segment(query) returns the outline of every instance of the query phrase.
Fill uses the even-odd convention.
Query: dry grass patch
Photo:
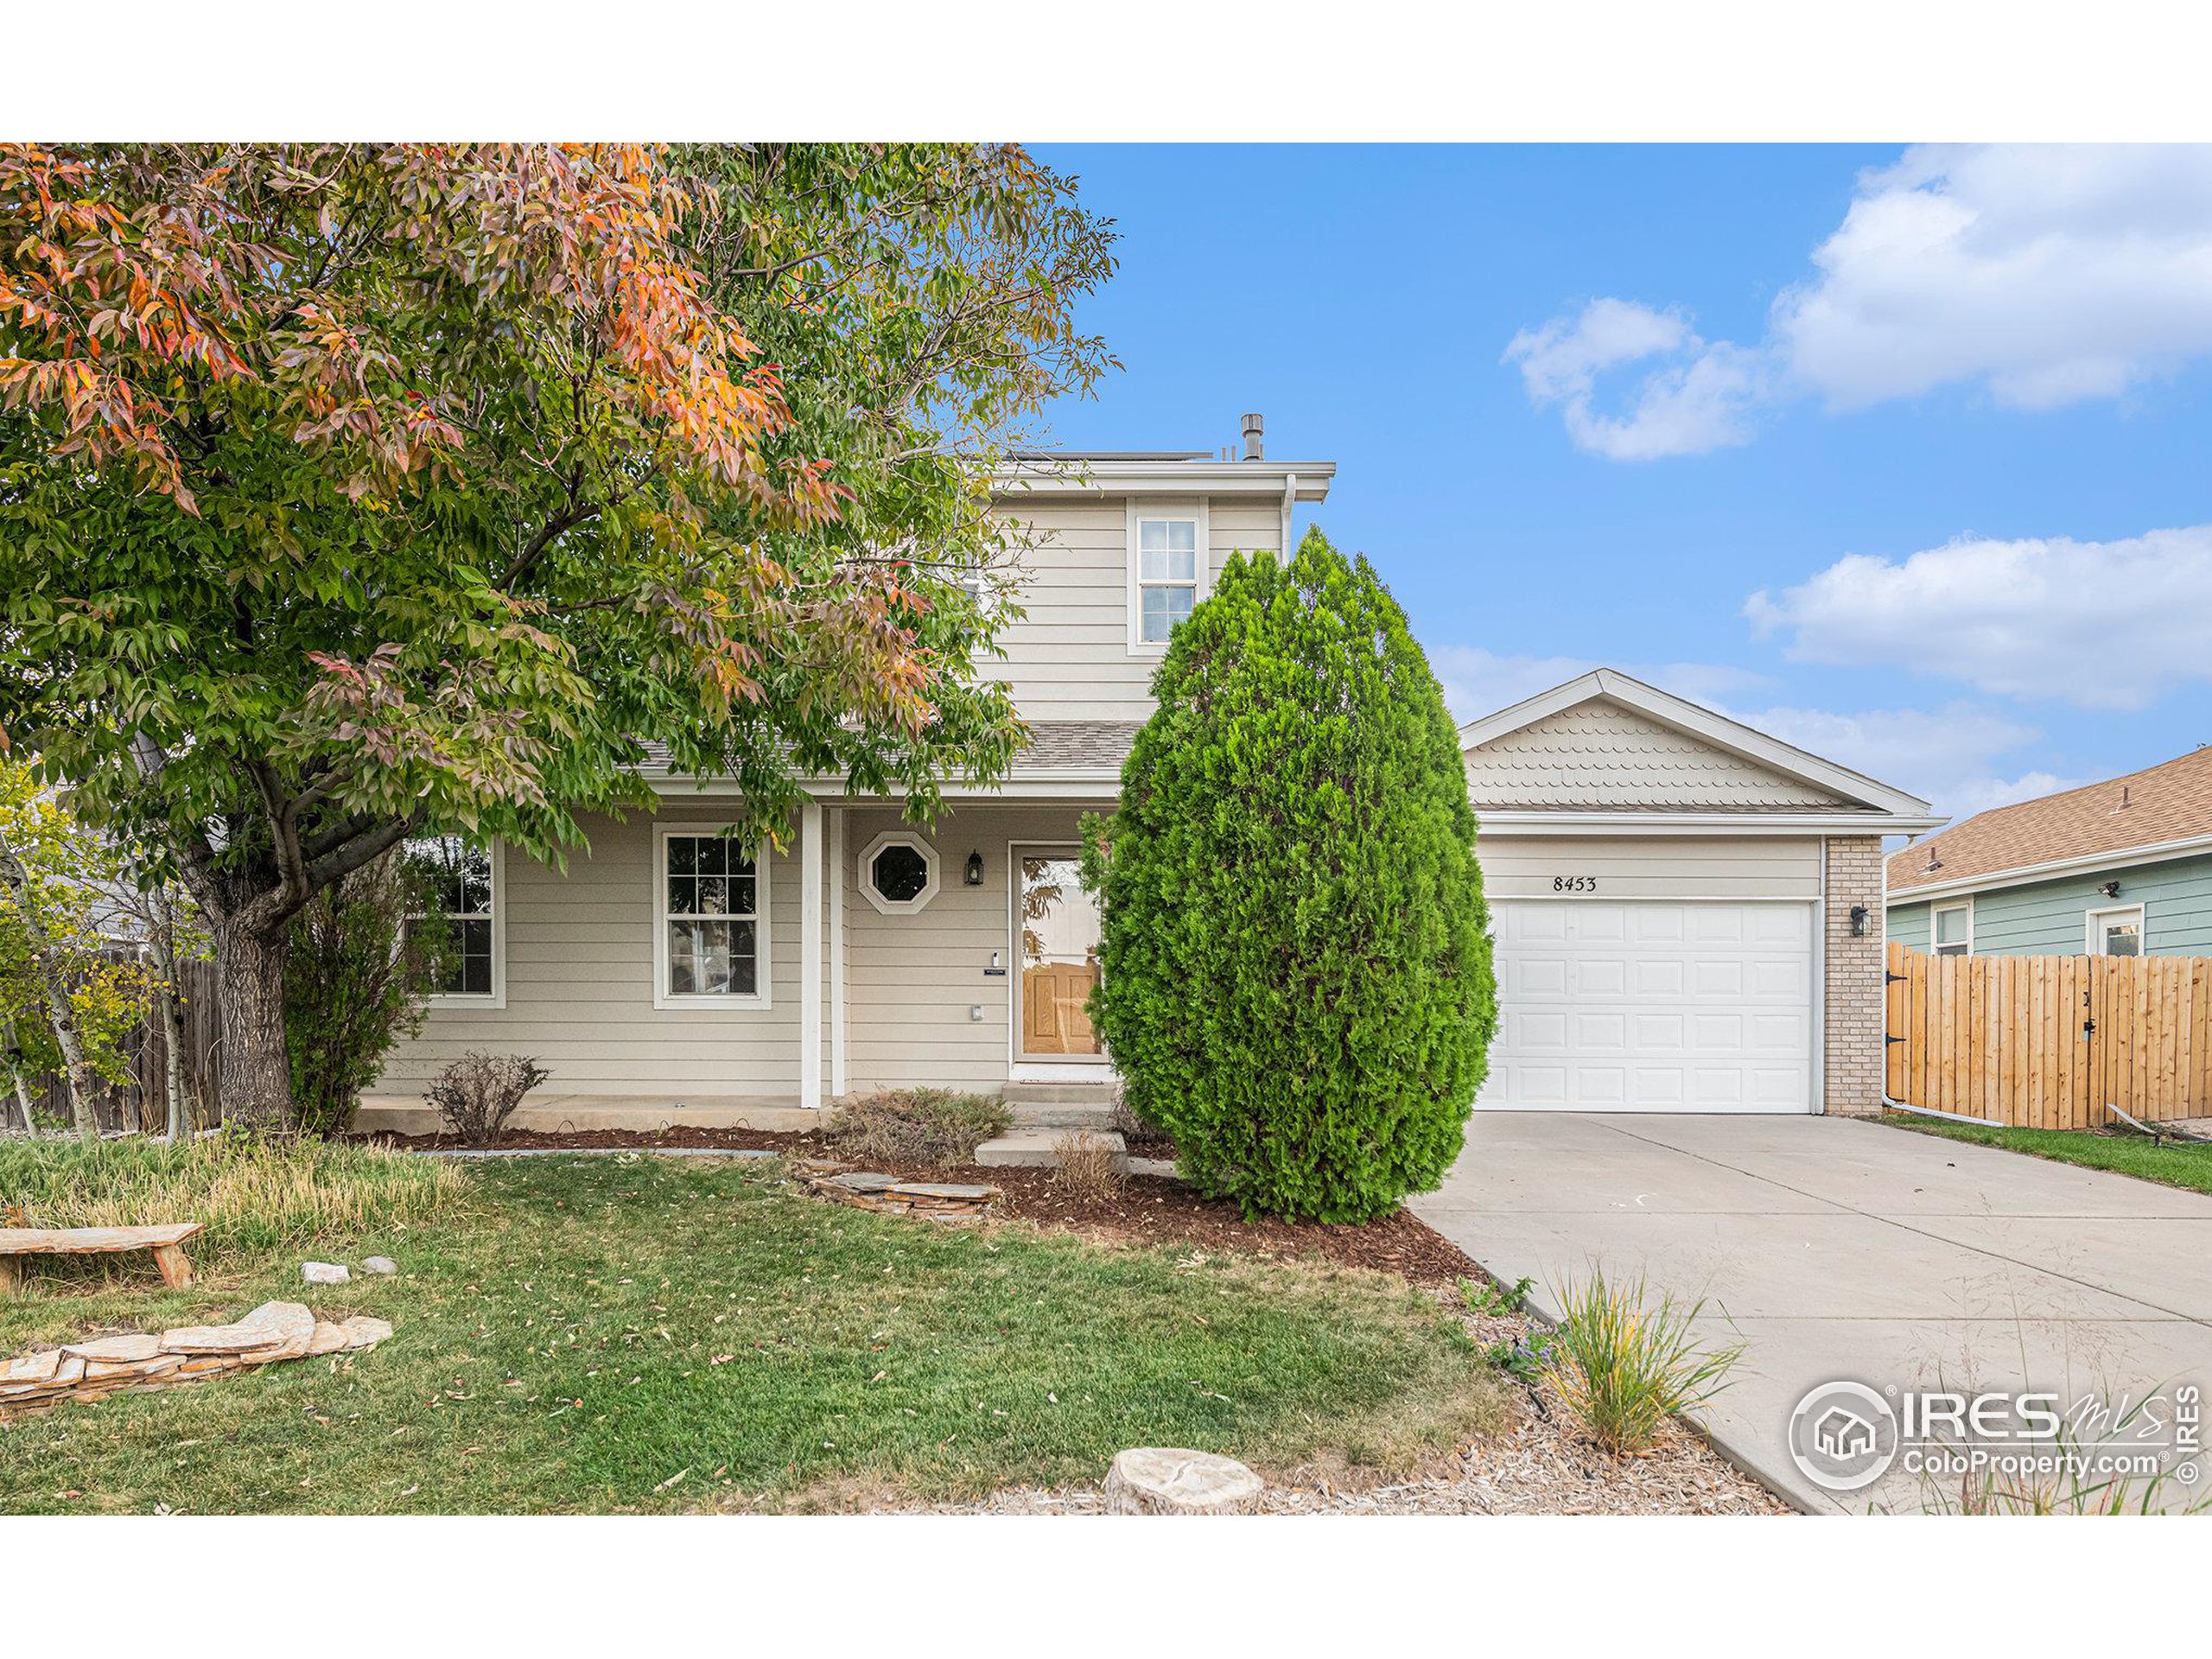
[[[205,1229],[190,1245],[196,1261],[234,1261],[298,1246],[321,1236],[429,1222],[458,1208],[467,1188],[461,1172],[443,1162],[359,1145],[227,1132],[177,1145],[134,1139],[92,1143],[57,1140],[0,1142],[0,1215],[8,1224],[42,1228],[106,1227],[200,1221]],[[35,1273],[74,1276],[113,1271],[114,1264],[73,1258],[34,1268]]]

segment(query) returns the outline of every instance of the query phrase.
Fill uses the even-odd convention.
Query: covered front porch
[[[1090,778],[1018,777],[997,791],[953,794],[929,824],[908,823],[895,800],[814,797],[795,813],[783,844],[747,857],[721,836],[728,797],[671,780],[651,817],[589,822],[589,847],[563,872],[511,852],[496,861],[492,992],[434,999],[422,1033],[397,1049],[353,1120],[359,1132],[434,1133],[439,1125],[420,1094],[442,1065],[470,1049],[531,1055],[553,1072],[512,1122],[514,1128],[550,1131],[812,1128],[840,1097],[917,1085],[1044,1097],[1104,1096],[1112,1075],[1083,1007],[1098,972],[1096,912],[1077,878],[1082,816],[1110,808],[1116,778],[1095,766]]]

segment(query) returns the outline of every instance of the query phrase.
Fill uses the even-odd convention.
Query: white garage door
[[[1789,1113],[1812,1109],[1813,907],[1806,904],[1549,901],[1494,900],[1500,1020],[1478,1107],[1491,1109]]]

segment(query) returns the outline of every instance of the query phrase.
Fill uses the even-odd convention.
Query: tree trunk
[[[11,1020],[0,1019],[0,1043],[4,1043],[10,1055],[6,1063],[16,1101],[21,1112],[27,1138],[36,1139],[40,1134],[35,1114],[34,1105],[20,1062],[17,1033]]]
[[[219,925],[213,938],[219,989],[221,1039],[219,1100],[225,1122],[289,1131],[296,1122],[283,1018],[283,972],[287,925],[280,922],[269,936]]]
[[[48,1007],[48,1020],[62,1058],[74,1125],[79,1135],[86,1141],[98,1141],[99,1125],[90,1098],[86,1068],[77,1035],[74,1010],[62,971],[50,946],[29,874],[3,836],[0,834],[0,884],[7,887],[24,925],[34,972],[40,982]]]
[[[178,963],[175,945],[175,922],[169,898],[165,893],[154,899],[157,916],[149,935],[158,982],[155,997],[165,1054],[166,1137],[173,1143],[190,1138],[196,1116],[186,1091],[182,1026],[178,1009]]]

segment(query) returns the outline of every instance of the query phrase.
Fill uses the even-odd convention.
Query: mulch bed
[[[994,1168],[962,1172],[958,1179],[987,1180],[1004,1190],[1008,1217],[1050,1228],[1090,1233],[1126,1242],[1183,1245],[1210,1251],[1236,1251],[1278,1259],[1316,1255],[1341,1265],[1393,1272],[1418,1285],[1452,1285],[1463,1276],[1482,1281],[1488,1276],[1465,1254],[1403,1209],[1366,1226],[1262,1219],[1247,1223],[1232,1204],[1203,1198],[1177,1179],[1130,1175],[1117,1195],[1101,1198],[1071,1195],[1052,1179],[1052,1171],[1036,1168]]]
[[[1247,1223],[1233,1205],[1202,1198],[1177,1179],[1132,1174],[1116,1195],[1071,1194],[1044,1168],[960,1166],[944,1167],[883,1166],[882,1173],[913,1179],[989,1183],[1005,1192],[1004,1216],[1042,1227],[1078,1232],[1118,1242],[1239,1252],[1279,1260],[1313,1255],[1340,1265],[1395,1273],[1418,1286],[1452,1286],[1462,1276],[1481,1281],[1487,1276],[1465,1253],[1404,1210],[1366,1226],[1262,1220]],[[796,1157],[830,1154],[823,1138],[814,1133],[673,1126],[661,1130],[510,1131],[497,1144],[509,1149],[651,1149],[656,1147],[764,1150]],[[366,1138],[379,1145],[414,1150],[450,1149],[461,1144],[451,1136],[379,1135]]]

